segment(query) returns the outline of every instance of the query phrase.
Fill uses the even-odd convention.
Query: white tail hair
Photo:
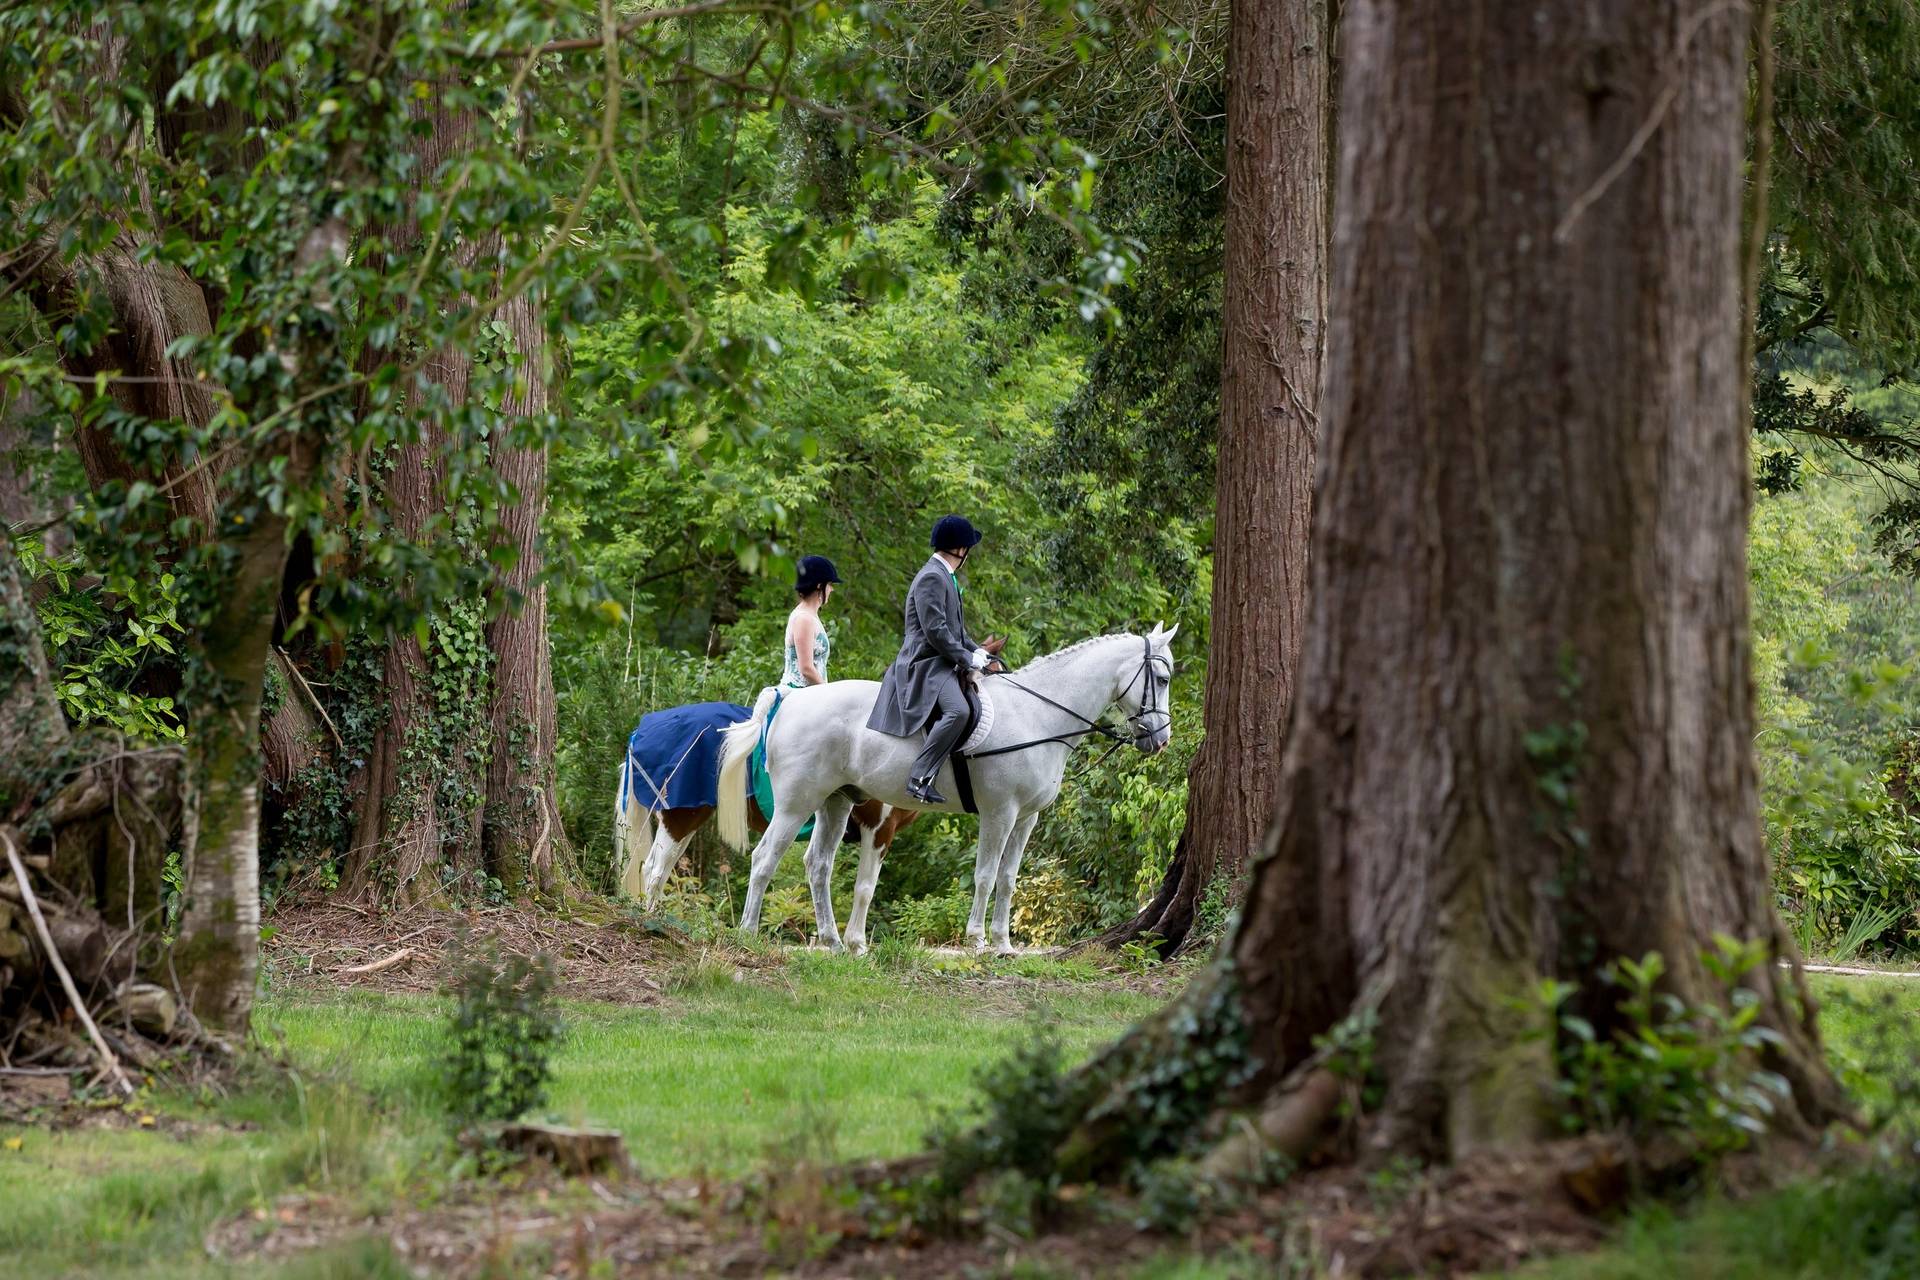
[[[778,692],[775,687],[763,689],[757,700],[750,719],[729,726],[724,732],[725,737],[718,777],[717,820],[720,837],[730,848],[743,853],[751,850],[752,844],[747,822],[748,786],[748,764]]]
[[[623,761],[617,773],[616,808],[613,827],[614,863],[620,867],[619,885],[622,892],[637,900],[643,897],[642,863],[654,837],[650,806],[641,804],[633,783],[633,764],[629,755]]]

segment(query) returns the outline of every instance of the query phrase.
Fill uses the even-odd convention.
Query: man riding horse
[[[910,585],[904,610],[904,642],[885,675],[867,727],[895,737],[910,737],[926,728],[926,744],[911,766],[905,791],[912,799],[935,806],[946,802],[934,786],[941,766],[963,738],[971,713],[963,681],[977,672],[1002,669],[998,657],[1005,640],[991,638],[977,645],[967,633],[962,614],[963,590],[957,574],[982,536],[966,518],[948,514],[934,524],[930,541],[934,552]]]

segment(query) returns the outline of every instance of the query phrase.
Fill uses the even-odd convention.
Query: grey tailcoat
[[[942,688],[972,666],[977,645],[964,628],[960,594],[945,563],[937,555],[930,558],[915,577],[909,589],[904,610],[904,642],[886,673],[867,727],[893,736],[905,737],[920,733],[934,714]]]

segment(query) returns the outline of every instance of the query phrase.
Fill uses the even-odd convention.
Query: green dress
[[[757,744],[750,758],[750,782],[754,799],[764,818],[770,820],[774,807],[773,789],[765,765],[764,745],[766,729],[763,728],[761,741]],[[799,669],[797,650],[790,642],[785,645],[785,664],[779,687],[783,692],[808,687],[808,682]],[[813,648],[813,662],[824,681],[832,643],[823,624],[815,638]],[[810,818],[795,836],[796,842],[810,839],[814,823]],[[768,718],[768,729],[779,710],[777,701]]]
[[[789,641],[785,647],[785,663],[780,685],[781,689],[794,689],[807,687],[808,682],[801,672],[796,647]],[[827,678],[827,668],[832,644],[824,623],[817,632],[813,645],[813,662],[823,681]]]

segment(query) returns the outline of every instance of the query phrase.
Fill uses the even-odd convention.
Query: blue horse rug
[[[670,808],[712,807],[717,804],[718,770],[725,728],[750,718],[752,709],[727,702],[704,702],[649,713],[641,718],[629,741],[628,786],[652,812]]]
[[[719,759],[724,745],[724,731],[732,725],[752,718],[751,708],[718,700],[672,708],[644,715],[629,740],[630,768],[625,785],[650,811],[717,806]],[[765,729],[750,758],[750,793],[765,817],[774,809],[771,781],[764,764]],[[795,839],[807,839],[813,826],[810,820]]]

